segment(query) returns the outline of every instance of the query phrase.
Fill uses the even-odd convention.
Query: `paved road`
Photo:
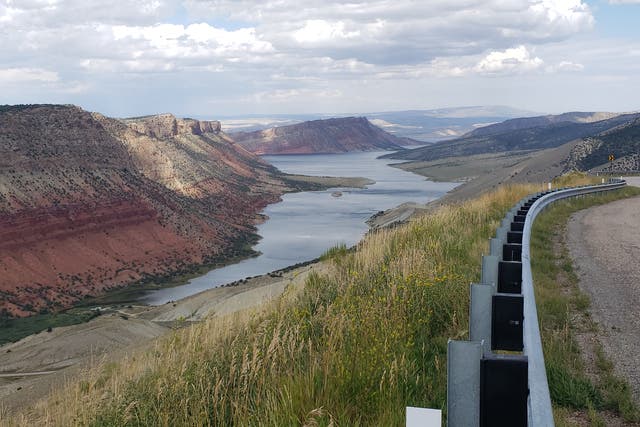
[[[601,327],[600,339],[607,355],[613,362],[618,373],[627,378],[632,388],[636,401],[640,401],[640,366],[638,359],[640,352],[640,196],[584,210],[573,215],[568,224],[567,240],[571,256],[577,268],[581,289],[591,296],[592,303],[591,312],[594,319]],[[629,178],[628,183],[640,186],[640,178]]]
[[[626,177],[624,178],[630,186],[631,185],[632,185],[640,187],[640,176],[638,177]]]

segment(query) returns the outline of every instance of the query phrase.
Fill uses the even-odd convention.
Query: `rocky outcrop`
[[[0,288],[0,311],[16,317],[63,308],[88,295],[98,295],[106,290],[187,271],[200,264],[218,262],[230,256],[246,255],[245,242],[251,239],[258,212],[269,203],[275,202],[288,187],[274,168],[230,140],[220,129],[219,122],[204,122],[165,115],[123,120],[112,119],[71,106],[29,106],[0,107]]]
[[[202,121],[191,119],[179,119],[170,114],[160,114],[162,115],[149,116],[124,120],[134,131],[156,138],[168,138],[180,135],[201,135],[205,133],[213,133],[218,134],[221,130],[221,126],[219,121]]]
[[[638,118],[596,135],[578,141],[571,151],[566,163],[566,170],[591,170],[617,172],[628,172],[640,170],[638,160],[640,156],[640,118]],[[609,161],[609,155],[614,155],[614,162]]]
[[[270,154],[291,154],[340,153],[360,151],[368,151],[401,150],[403,145],[407,145],[407,139],[392,135],[373,125],[364,117],[350,117],[322,120],[317,120],[252,132],[241,132],[233,134],[234,140],[251,152],[261,155]]]
[[[566,162],[565,171],[581,171],[584,160],[590,157],[593,153],[599,149],[603,142],[595,138],[584,138],[576,143],[571,150]]]

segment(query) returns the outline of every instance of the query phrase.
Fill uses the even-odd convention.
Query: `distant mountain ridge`
[[[549,115],[519,118],[510,119],[503,122],[494,124],[476,129],[462,136],[469,137],[474,136],[476,137],[494,135],[507,132],[539,127],[566,122],[571,123],[591,123],[610,119],[622,115],[621,113],[601,112],[569,112],[556,115]]]
[[[233,134],[233,139],[248,150],[258,155],[273,154],[309,154],[320,153],[324,154],[363,151],[380,151],[401,150],[403,145],[414,144],[418,142],[392,135],[373,125],[364,117],[348,117],[317,120],[252,132],[241,132]]]
[[[640,117],[640,113],[626,114],[617,115],[612,113],[567,113],[561,115],[514,119],[475,130],[460,138],[440,142],[420,148],[392,154],[384,157],[397,159],[417,161],[429,161],[448,157],[465,156],[487,153],[509,152],[516,151],[533,151],[557,147],[571,141],[602,133]],[[597,120],[602,117],[610,117],[603,120]]]
[[[505,106],[466,106],[464,107],[456,107],[425,110],[411,110],[390,112],[370,113],[366,115],[372,122],[392,134],[430,142],[454,139],[476,129],[513,118],[528,117],[538,114]]]
[[[455,140],[438,142],[432,145],[383,156],[404,160],[398,167],[435,179],[454,179],[464,182],[443,199],[458,200],[473,196],[504,183],[521,182],[539,183],[547,182],[569,171],[600,171],[627,172],[640,170],[640,114],[586,113],[577,112],[551,116],[543,116],[510,120],[471,132],[464,137]],[[607,157],[612,153],[617,159],[610,164]]]
[[[180,119],[168,114],[123,120],[113,119],[72,106],[54,105],[0,106],[0,283],[0,315],[20,316],[67,307],[87,295],[94,295],[135,282],[188,271],[195,265],[220,262],[228,257],[247,254],[246,242],[251,241],[258,212],[268,204],[276,201],[289,187],[278,171],[234,142],[220,131],[220,122]]]
[[[356,116],[365,116],[375,125],[396,136],[414,139],[423,143],[455,138],[480,127],[514,118],[537,116],[541,114],[504,106],[465,106],[425,110],[412,110],[372,112],[353,114],[333,114],[329,117],[340,118]],[[232,133],[241,132],[250,132],[315,120],[330,118],[325,114],[280,114],[269,116],[252,115],[241,117],[227,118],[222,120],[223,130]]]

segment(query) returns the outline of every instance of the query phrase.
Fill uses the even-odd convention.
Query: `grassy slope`
[[[532,255],[532,265],[545,359],[551,395],[555,408],[556,426],[578,425],[577,420],[587,419],[590,425],[607,425],[600,412],[608,411],[607,417],[619,417],[628,422],[640,422],[640,412],[633,402],[628,385],[614,374],[612,366],[601,351],[595,355],[596,362],[594,367],[597,381],[592,381],[586,373],[585,362],[575,336],[582,328],[597,329],[588,316],[589,298],[579,290],[577,277],[574,272],[572,262],[563,241],[564,229],[571,214],[585,208],[640,194],[640,189],[630,187],[625,189],[596,196],[573,199],[556,203],[539,216],[534,226],[531,243]]]
[[[328,255],[335,266],[333,275],[310,277],[304,290],[279,301],[272,309],[250,316],[249,320],[213,319],[175,333],[157,343],[153,349],[121,362],[91,370],[82,381],[71,385],[66,392],[59,393],[22,420],[25,424],[47,420],[53,424],[126,425],[295,425],[315,422],[319,425],[404,425],[404,406],[446,407],[446,343],[449,338],[466,339],[468,328],[468,284],[479,279],[481,254],[487,250],[487,241],[506,212],[517,200],[540,187],[520,185],[504,187],[461,205],[447,206],[402,226],[369,235],[354,253],[337,248]]]

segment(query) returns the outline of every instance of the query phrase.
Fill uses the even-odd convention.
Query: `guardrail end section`
[[[447,358],[447,427],[478,427],[480,415],[480,364],[483,354],[483,341],[459,341],[449,340]]]

